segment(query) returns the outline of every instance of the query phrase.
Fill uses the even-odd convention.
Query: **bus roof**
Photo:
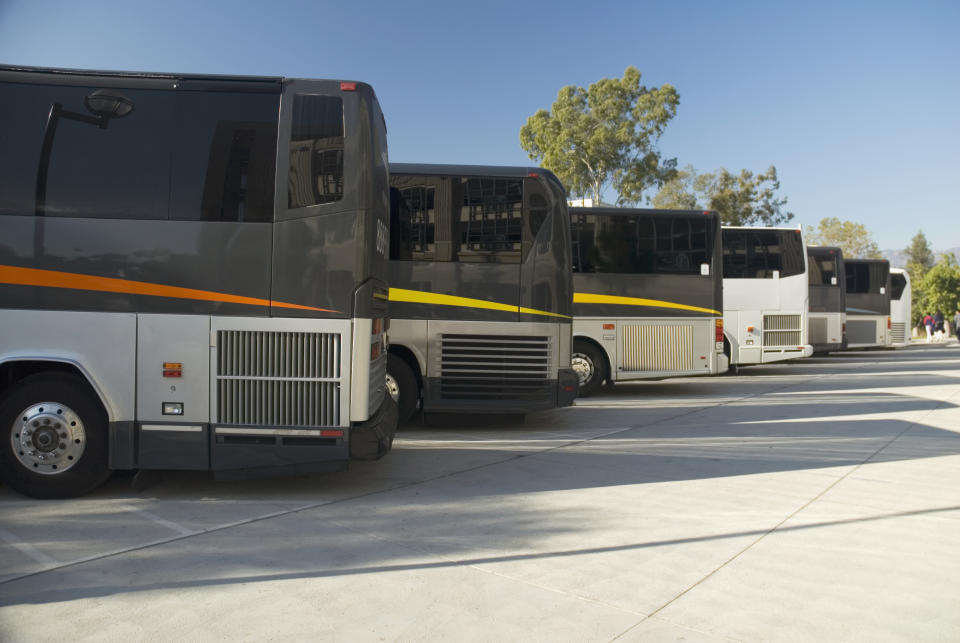
[[[613,216],[634,216],[638,214],[682,216],[698,217],[709,216],[714,217],[719,216],[716,211],[704,210],[686,210],[643,208],[591,207],[571,206],[570,209],[571,214],[599,214]]]
[[[842,248],[831,246],[807,246],[808,255],[815,256],[824,256],[839,255],[842,259]]]
[[[327,82],[354,82],[358,88],[370,86],[366,83],[341,79],[304,79],[274,76],[252,76],[217,74],[171,73],[132,71],[91,70],[39,67],[19,65],[0,64],[0,81],[27,83],[39,83],[72,84],[74,78],[102,78],[117,81],[125,79],[139,81],[169,81],[184,80],[194,82],[236,83],[236,90],[241,91],[247,89],[264,91],[269,86],[274,86],[276,93],[280,92],[284,82],[299,80],[317,80]]]
[[[856,258],[850,258],[844,257],[845,263],[864,263],[885,264],[889,265],[889,260],[885,259]]]
[[[453,175],[460,176],[472,176],[487,177],[492,176],[516,178],[522,178],[534,174],[541,174],[557,180],[554,174],[547,169],[535,167],[513,166],[464,165],[448,164],[396,163],[390,162],[389,166],[391,174]]]

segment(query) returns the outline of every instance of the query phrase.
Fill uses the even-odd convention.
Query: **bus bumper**
[[[571,406],[578,395],[579,383],[579,379],[572,368],[558,370],[557,399],[557,406],[562,407]]]
[[[349,450],[351,459],[358,460],[378,460],[390,451],[398,425],[399,409],[397,404],[390,395],[385,394],[383,401],[378,409],[370,419],[364,422],[353,425],[350,430]]]
[[[811,345],[804,345],[803,350],[802,356],[805,358],[810,357],[813,355],[813,346]]]

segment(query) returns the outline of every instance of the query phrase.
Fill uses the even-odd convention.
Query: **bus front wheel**
[[[575,340],[571,357],[572,368],[579,378],[579,396],[588,396],[596,392],[608,377],[606,362],[600,350],[591,343],[581,340]]]
[[[401,357],[389,353],[387,367],[387,391],[399,406],[399,424],[404,424],[409,420],[416,408],[419,397],[419,389],[416,376],[406,362]]]
[[[76,377],[57,373],[35,375],[24,380],[9,392],[0,405],[0,478],[12,488],[25,495],[38,498],[65,498],[83,495],[103,483],[110,475],[107,459],[107,420],[102,406],[85,382]]]

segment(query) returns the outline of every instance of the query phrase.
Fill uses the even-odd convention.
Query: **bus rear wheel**
[[[13,388],[0,404],[0,478],[13,489],[27,496],[38,498],[65,498],[83,495],[103,483],[110,475],[107,459],[107,422],[103,408],[86,383],[76,377],[57,373],[47,373],[27,378]]]
[[[387,367],[387,391],[399,406],[399,424],[403,425],[408,421],[416,409],[419,397],[419,388],[416,376],[406,362],[401,357],[389,353]]]
[[[591,343],[581,340],[575,340],[571,357],[571,367],[577,373],[579,380],[579,396],[588,396],[597,391],[609,376],[607,372],[606,361],[598,348]]]

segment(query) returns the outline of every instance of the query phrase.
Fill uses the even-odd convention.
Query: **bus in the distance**
[[[728,361],[723,351],[723,295],[720,221],[716,212],[576,207],[570,209],[572,234],[574,282],[573,367],[579,378],[581,395],[588,395],[606,382],[693,375],[713,375],[727,371]]]
[[[723,227],[722,232],[723,258],[723,299],[725,346],[732,367],[780,361],[811,356],[813,348],[807,343],[807,320],[809,293],[806,246],[801,230],[796,228]]]
[[[883,259],[859,259],[845,258],[846,296],[847,349],[880,348],[891,345],[891,282],[889,262]]]
[[[409,419],[419,407],[426,415],[459,414],[524,415],[530,412],[570,405],[576,396],[577,381],[570,364],[572,287],[570,229],[564,188],[553,174],[541,168],[408,164],[391,164],[392,214],[390,249],[390,295],[391,319],[387,387],[399,402],[401,421]]]
[[[911,343],[912,324],[912,295],[911,284],[909,275],[905,270],[897,268],[890,268],[891,289],[890,316],[891,317],[890,334],[891,345],[899,348],[907,346]]]
[[[353,81],[80,71],[3,67],[0,74],[0,291],[0,478],[16,490],[36,497],[64,497],[90,492],[115,469],[209,469],[225,476],[344,469],[350,457],[374,460],[389,451],[396,426],[396,407],[385,388],[388,294],[389,190],[385,123],[372,87]]]
[[[807,246],[809,288],[808,341],[816,355],[842,350],[845,346],[845,317],[846,313],[845,292],[846,285],[842,249],[837,247],[815,246]]]

